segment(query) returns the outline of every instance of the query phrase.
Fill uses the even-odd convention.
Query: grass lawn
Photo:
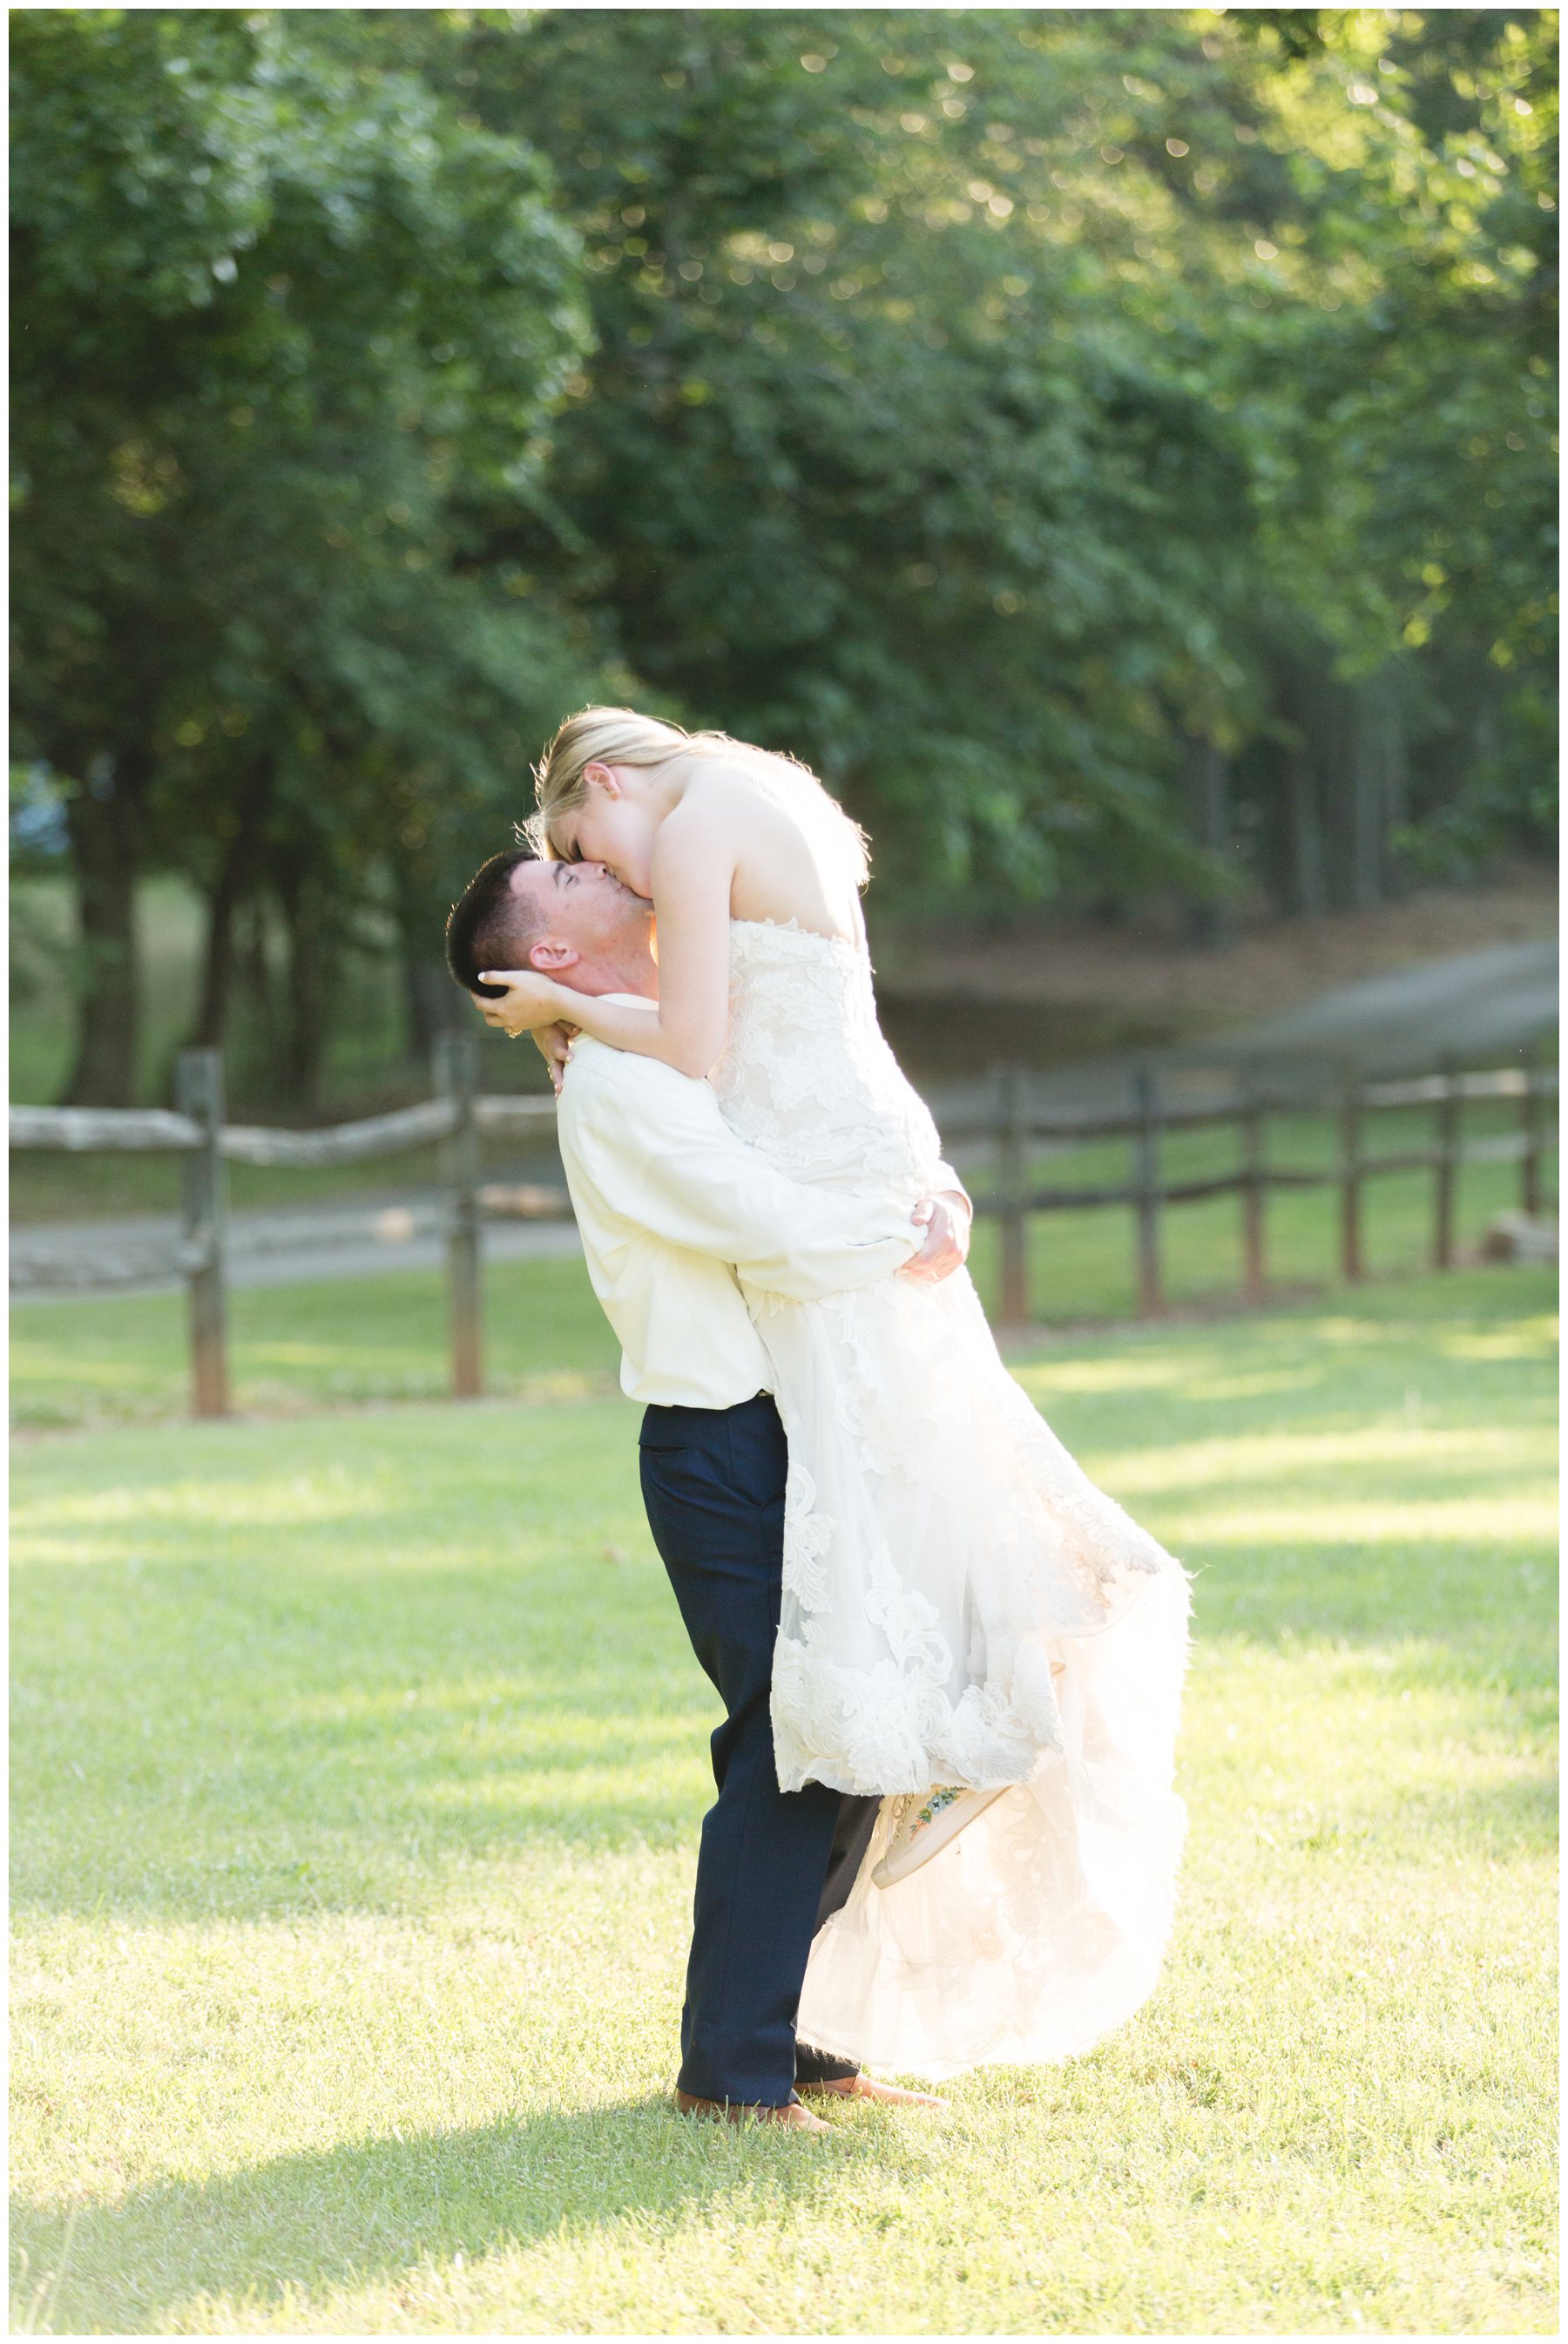
[[[19,1443],[15,1479],[15,2323],[50,2331],[1548,2333],[1553,2330],[1552,1281],[1503,1268],[1382,1287],[1267,1318],[1042,1340],[1014,1367],[1070,1446],[1196,1571],[1196,1642],[1181,1766],[1193,1823],[1177,1935],[1162,1987],[1139,2019],[1083,2061],[960,2079],[945,2117],[839,2110],[833,2144],[689,2127],[668,2112],[694,1849],[714,1702],[686,1647],[636,1497],[633,1410],[617,1399],[376,1409],[194,1429],[176,1423],[49,1433]]]
[[[231,1369],[238,1407],[276,1412],[356,1401],[443,1397],[449,1387],[446,1289],[440,1272],[397,1271],[380,1277],[236,1290],[229,1298]],[[12,1311],[12,1410],[18,1425],[44,1427],[175,1417],[188,1409],[188,1354],[185,1297],[166,1294],[16,1305]],[[491,1389],[525,1399],[601,1397],[618,1389],[619,1350],[596,1303],[580,1258],[544,1258],[487,1267],[487,1371]]]

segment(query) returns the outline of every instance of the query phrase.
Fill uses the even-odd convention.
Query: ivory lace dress
[[[747,1298],[772,1362],[789,1448],[782,1612],[772,1682],[772,1716],[779,1781],[788,1790],[813,1780],[859,1794],[922,1792],[936,1784],[1015,1785],[919,1871],[885,1891],[869,1881],[892,1829],[885,1806],[851,1897],[814,1944],[798,2022],[804,2039],[863,2060],[941,2076],[980,2063],[1054,2060],[1085,2049],[1132,2013],[1152,1990],[1169,1933],[1185,1812],[1172,1787],[1173,1747],[1187,1644],[1188,1584],[1183,1569],[1083,1474],[1003,1366],[967,1271],[934,1286],[897,1278],[810,1303],[751,1291]],[[866,948],[785,924],[732,922],[729,1034],[712,1083],[730,1127],[795,1179],[914,1201],[938,1185],[939,1134],[879,1031]]]

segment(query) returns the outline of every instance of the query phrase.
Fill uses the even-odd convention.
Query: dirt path
[[[1557,945],[1553,940],[1494,946],[1420,964],[1324,993],[1305,1004],[1195,1046],[1210,1061],[1244,1056],[1269,1063],[1310,1056],[1353,1058],[1371,1076],[1395,1075],[1428,1070],[1447,1053],[1464,1064],[1503,1063],[1553,1026],[1557,1015]]]
[[[896,1001],[961,998],[1103,1017],[1114,1014],[1194,1032],[1274,1015],[1333,988],[1442,957],[1555,936],[1558,896],[1551,873],[1529,871],[1503,885],[1476,891],[1427,890],[1374,910],[1245,923],[1235,945],[1226,951],[1200,951],[1182,942],[1172,920],[1047,926],[1020,923],[1001,930],[931,924],[914,935],[893,932],[878,941],[879,992]]]

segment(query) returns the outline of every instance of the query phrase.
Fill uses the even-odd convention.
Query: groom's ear
[[[537,939],[529,949],[528,958],[531,966],[540,974],[554,975],[576,965],[581,956],[577,948],[558,938]]]

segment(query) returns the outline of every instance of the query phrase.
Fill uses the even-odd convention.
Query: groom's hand
[[[545,1060],[557,1097],[560,1095],[565,1067],[569,1063],[572,1044],[580,1029],[562,1021],[533,1031],[532,1038]]]
[[[921,1282],[938,1283],[965,1263],[970,1245],[970,1210],[967,1197],[948,1194],[940,1197],[921,1199],[915,1207],[910,1218],[926,1231],[920,1249],[897,1274]]]

